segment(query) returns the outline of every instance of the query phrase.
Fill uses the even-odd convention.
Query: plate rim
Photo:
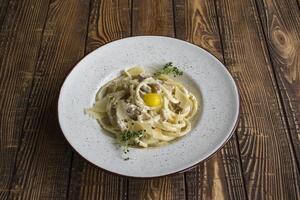
[[[84,160],[93,166],[107,173],[118,176],[131,178],[138,179],[155,179],[163,177],[170,176],[177,174],[182,173],[194,168],[201,163],[206,161],[220,151],[227,143],[232,137],[239,123],[240,117],[240,110],[241,106],[240,99],[240,91],[231,73],[225,65],[214,55],[207,50],[199,46],[188,41],[183,40],[176,38],[167,36],[155,35],[143,35],[139,36],[132,36],[120,38],[107,43],[93,50],[87,54],[83,56],[80,60],[76,62],[66,75],[61,84],[59,92],[59,96],[57,102],[57,107],[56,111],[58,116],[59,128],[64,138],[64,139],[75,153]],[[63,87],[66,81],[76,67],[87,57],[94,53],[96,50],[112,43],[118,42],[122,40],[130,39],[135,38],[158,38],[176,40],[182,42],[200,49],[211,56],[218,62],[219,62],[228,74],[231,79],[236,90],[237,98],[237,116],[232,129],[228,135],[225,141],[215,150],[211,152],[209,156],[188,167],[181,169],[177,171],[157,176],[135,176],[127,175],[111,171],[103,168],[90,161],[86,158],[77,150],[75,148],[67,138],[61,126],[61,121],[59,115],[59,103],[61,100],[61,95]]]

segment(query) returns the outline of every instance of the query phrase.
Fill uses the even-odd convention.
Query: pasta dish
[[[103,128],[116,136],[117,140],[127,145],[141,147],[160,146],[185,135],[191,130],[191,120],[198,110],[198,102],[194,95],[190,92],[180,83],[172,79],[165,73],[172,64],[168,63],[163,69],[165,71],[160,71],[153,75],[146,73],[142,67],[134,67],[124,71],[120,76],[110,81],[100,88],[96,95],[94,106],[86,110],[87,113],[98,121]],[[178,75],[182,75],[175,66]]]

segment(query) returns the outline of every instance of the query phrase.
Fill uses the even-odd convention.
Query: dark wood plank
[[[205,49],[211,53],[223,62],[223,58],[218,27],[217,18],[215,10],[215,6],[214,1],[204,0],[194,0],[190,1],[186,0],[175,0],[175,17],[176,37],[180,39],[185,40],[192,43],[197,45]]]
[[[72,68],[79,58],[83,56],[86,34],[86,26],[88,19],[88,10],[89,6],[88,1],[68,0],[57,0],[51,2],[44,32],[42,39],[41,50],[38,56],[34,77],[32,91],[29,100],[28,108],[23,129],[23,133],[22,143],[17,156],[16,171],[13,182],[9,199],[66,199],[71,162],[71,151],[60,130],[57,117],[57,104],[60,88],[66,75]],[[27,21],[28,25],[33,21]]]
[[[114,200],[115,199],[126,199],[127,187],[127,179],[119,176],[109,174],[92,165],[88,163],[77,155],[74,155],[74,161],[73,159],[71,182],[70,182],[68,199],[74,200],[77,199],[95,199],[99,200],[104,199],[102,200],[110,199]]]
[[[225,62],[231,72],[236,78],[240,91],[242,112],[240,118],[240,126],[237,131],[241,153],[243,174],[245,178],[247,193],[249,199],[299,199],[299,172],[296,165],[295,158],[287,129],[278,97],[278,89],[276,86],[269,57],[259,21],[258,14],[253,0],[241,1],[217,0],[217,12],[219,17],[224,55]]]
[[[235,171],[235,168],[229,168],[230,165],[234,165],[239,164],[239,161],[232,158],[234,164],[224,161],[222,162],[223,157],[221,153],[218,153],[211,158],[207,161],[200,164],[195,168],[186,172],[186,183],[187,199],[194,199],[192,200],[201,199],[217,199],[215,200],[224,199],[246,199],[246,195],[241,175],[239,175],[240,171]],[[233,173],[229,173],[225,170],[225,166],[223,166],[223,162],[227,164],[227,168],[233,171]],[[229,186],[234,186],[230,189]]]
[[[6,14],[8,9],[9,0],[0,0],[0,29],[1,31],[1,27]]]
[[[184,178],[183,173],[179,174],[161,178],[149,179],[145,180],[141,179],[129,179],[128,187],[128,199],[145,199],[149,200],[164,199],[176,199],[181,200],[186,199],[185,196]]]
[[[132,25],[133,23],[132,31],[133,35],[155,35],[174,36],[173,8],[171,0],[165,0],[161,1],[157,0],[133,0],[133,18]],[[184,177],[183,172],[182,174],[174,175],[173,176],[160,178],[143,180],[141,179],[129,179],[128,188],[128,198],[131,199],[181,199],[179,200],[185,199],[185,192]]]
[[[298,162],[298,168],[300,161],[300,87],[300,32],[300,13],[295,1],[291,0],[285,2],[276,0],[265,0],[263,1],[257,1],[262,24],[267,41],[271,57],[275,72],[277,82],[279,86],[280,92],[283,99],[284,107],[286,111],[288,122],[290,128],[291,136]]]
[[[6,1],[1,1],[1,15],[3,21],[0,33],[0,113],[0,195],[0,199],[8,197],[10,186],[15,166],[15,161],[21,137],[28,99],[32,83],[34,69],[40,44],[40,40],[48,9],[48,2],[40,0],[29,0],[27,1],[11,0],[9,6]]]
[[[87,49],[86,54],[97,48],[105,44],[115,40],[130,36],[131,32],[131,23],[130,19],[131,13],[131,0],[92,0],[89,25],[88,40],[86,45]]]
[[[235,135],[222,150],[207,161],[199,165],[194,169],[186,172],[186,181],[187,199],[246,199],[247,196],[245,190],[241,169],[241,163]],[[219,60],[223,61],[223,58],[217,19],[215,9],[214,1],[206,0],[175,0],[175,18],[176,36],[181,39],[191,42],[207,50],[217,57]]]
[[[131,6],[129,0],[92,0],[90,8],[91,8],[90,14],[89,25],[88,38],[86,46],[86,53],[87,53],[111,41],[125,37],[130,35],[130,18]],[[126,199],[127,185],[127,179],[119,176],[112,175],[89,164],[76,154],[74,154],[70,186],[69,187],[69,199],[73,200],[74,199]]]
[[[133,0],[133,4],[132,31],[133,35],[160,35],[174,37],[173,5],[172,0]]]

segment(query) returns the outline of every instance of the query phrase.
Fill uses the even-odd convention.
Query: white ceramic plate
[[[204,160],[221,148],[231,136],[237,123],[239,111],[239,100],[238,91],[234,81],[222,63],[206,51],[190,43],[172,38],[155,36],[141,36],[117,40],[101,47],[92,52],[79,62],[67,77],[61,89],[58,105],[59,122],[64,135],[73,148],[84,158],[95,165],[110,172],[133,177],[156,177],[174,173],[187,169]],[[129,160],[124,161],[121,150],[117,146],[113,138],[104,132],[95,120],[84,114],[84,109],[93,105],[95,95],[99,88],[108,81],[119,75],[122,70],[136,65],[143,66],[147,70],[152,71],[168,62],[172,62],[185,72],[179,79],[187,88],[193,92],[200,101],[200,112],[195,118],[192,131],[180,139],[168,145],[158,148],[136,149],[130,149]]]

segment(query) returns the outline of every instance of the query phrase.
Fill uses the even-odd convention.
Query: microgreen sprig
[[[154,74],[155,77],[157,77],[162,74],[173,74],[174,77],[183,75],[183,71],[182,71],[177,67],[172,65],[174,64],[171,62],[167,63],[163,66],[164,67],[155,73]]]
[[[120,136],[119,141],[125,155],[126,154],[129,152],[128,146],[129,147],[131,145],[135,145],[137,144],[135,139],[139,139],[143,137],[146,131],[147,130],[132,131],[126,130],[128,131],[124,131]],[[127,157],[123,159],[128,161],[129,157]]]

